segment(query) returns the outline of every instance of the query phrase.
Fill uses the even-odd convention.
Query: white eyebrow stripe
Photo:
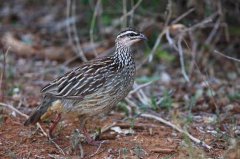
[[[125,32],[124,32],[118,35],[117,38],[118,38],[127,34],[128,34],[132,33],[137,35],[139,34],[134,31],[127,31]]]

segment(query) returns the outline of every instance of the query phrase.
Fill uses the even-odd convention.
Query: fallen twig
[[[135,83],[135,88],[131,91],[130,91],[128,95],[130,95],[145,87],[153,83],[155,81],[151,81],[140,85],[136,84]]]
[[[154,119],[168,126],[169,126],[175,130],[176,130],[181,133],[185,134],[187,136],[194,142],[208,149],[211,149],[212,147],[208,145],[204,142],[196,138],[187,132],[188,131],[183,130],[170,122],[158,116],[152,114],[146,113],[140,113],[139,109],[137,109],[137,111],[140,115],[142,117],[153,119]],[[128,103],[134,107],[138,108],[138,107],[135,103],[131,101],[127,98],[125,98],[125,99]]]
[[[109,129],[117,124],[118,123],[114,122],[112,124],[102,128],[101,131],[101,133],[103,133],[109,130]]]
[[[148,122],[148,124],[145,124],[137,123],[133,125],[129,123],[124,123],[126,122],[122,123],[118,123],[114,126],[117,126],[121,128],[122,129],[128,129],[133,127],[133,129],[138,129],[142,130],[148,128],[156,127],[156,125],[150,124],[150,126]]]
[[[61,153],[64,155],[65,155],[64,151],[60,148],[60,146],[55,143],[52,138],[50,138],[41,126],[40,123],[37,123],[37,128],[39,128],[45,137],[47,137],[51,143],[53,143],[55,146],[60,152]],[[22,116],[26,118],[30,117],[29,116],[23,113],[17,109],[13,106],[8,104],[2,103],[0,103],[1,106],[4,106],[12,110]]]
[[[98,132],[93,133],[91,136],[94,138],[97,138],[95,137],[99,136],[99,134],[101,134],[107,131],[118,123],[114,122],[110,125],[108,125],[102,128],[100,133]]]
[[[98,154],[101,147],[104,142],[105,141],[102,141],[95,152],[87,157],[87,158],[91,158],[97,154]],[[102,152],[105,150],[101,151]]]
[[[0,103],[1,106],[5,106],[5,107],[9,108],[20,115],[26,118],[29,118],[29,116],[23,113],[17,109],[13,106],[8,104],[2,103]],[[47,133],[45,132],[39,123],[37,123],[37,127],[41,130],[44,135],[44,136],[48,137]]]
[[[65,155],[64,151],[62,149],[52,138],[48,137],[49,141],[54,144],[56,148],[60,151],[61,154]]]
[[[175,149],[163,148],[154,148],[149,150],[152,152],[159,153],[163,153],[167,154],[172,153],[177,151]]]
[[[1,106],[4,106],[12,110],[22,116],[26,118],[30,117],[29,116],[23,113],[17,109],[13,106],[8,104],[2,103],[0,103]]]
[[[79,142],[78,146],[79,144],[80,154],[80,158],[84,158],[84,153],[83,148],[81,142]]]
[[[47,133],[46,133],[40,124],[41,123],[37,123],[37,128],[39,128],[45,137],[48,137]]]
[[[147,113],[143,113],[139,115],[142,117],[148,118],[153,119],[154,119],[168,126],[169,126],[174,129],[181,133],[182,133],[187,136],[194,142],[208,149],[211,149],[212,147],[208,145],[204,142],[194,137],[186,131],[182,129],[168,121],[167,121],[164,119],[158,116],[151,114]]]

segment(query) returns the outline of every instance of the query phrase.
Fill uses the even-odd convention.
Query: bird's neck
[[[132,64],[134,61],[132,54],[132,51],[130,46],[127,46],[122,44],[118,44],[117,43],[116,48],[114,55],[113,55],[116,60],[121,64],[124,66]]]

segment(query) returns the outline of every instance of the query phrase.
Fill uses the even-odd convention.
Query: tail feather
[[[52,101],[53,100],[49,99],[44,98],[42,103],[37,108],[24,123],[24,126],[27,126],[31,124],[36,124],[40,119],[42,115],[46,112],[47,112],[48,109],[51,105]]]
[[[36,110],[24,123],[24,126],[27,126],[31,124],[35,124],[39,121],[41,117],[44,113],[40,113],[42,112]]]

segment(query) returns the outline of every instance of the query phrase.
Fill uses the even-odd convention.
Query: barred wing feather
[[[109,58],[108,58],[104,60],[100,60],[97,62],[92,62],[75,69],[72,71],[58,78],[47,85],[42,89],[42,93],[48,96],[52,96],[58,98],[72,98],[72,99],[76,98],[80,98],[93,93],[97,91],[105,84],[106,80],[106,72],[111,71],[116,71],[117,67],[115,63],[115,65],[113,65],[113,59]],[[111,67],[108,66],[111,65]]]

